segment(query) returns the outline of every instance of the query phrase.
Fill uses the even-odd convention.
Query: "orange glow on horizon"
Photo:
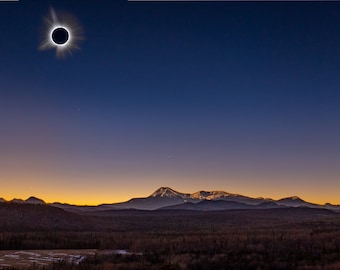
[[[64,194],[59,190],[54,192],[43,190],[20,190],[10,192],[2,193],[0,197],[8,201],[15,199],[20,199],[25,200],[32,196],[43,200],[47,203],[55,203],[53,202],[65,203],[75,205],[83,205],[94,206],[102,204],[107,204],[124,202],[129,200],[132,198],[137,198],[146,197],[152,194],[155,190],[162,186],[157,186],[159,187],[141,190],[138,186],[127,193],[123,193],[123,188],[109,194],[109,192],[105,193],[102,191],[97,195],[85,190],[77,194],[68,193]],[[283,193],[273,192],[271,196],[269,190],[267,190],[266,194],[262,193],[248,192],[246,190],[234,192],[225,188],[212,188],[208,189],[204,188],[199,188],[187,190],[168,185],[171,188],[179,192],[186,193],[192,193],[203,190],[208,191],[217,190],[224,191],[254,198],[259,198],[259,197],[277,200],[288,197],[297,196],[307,202],[323,205],[326,203],[330,203],[334,205],[340,205],[340,202],[337,196],[329,197],[316,196],[312,194],[290,193],[281,192]]]
[[[147,197],[160,187],[167,186],[179,192],[186,193],[192,193],[202,190],[210,191],[215,190],[221,190],[231,193],[238,194],[255,198],[259,197],[277,199],[293,196],[297,196],[308,202],[320,204],[330,203],[335,205],[340,204],[338,193],[340,186],[336,176],[329,177],[327,185],[318,181],[322,176],[299,175],[299,179],[293,175],[256,174],[252,173],[237,174],[215,173],[210,172],[202,173],[194,173],[184,172],[172,173],[152,172],[145,170],[139,170],[128,172],[124,170],[120,171],[104,170],[99,172],[92,169],[79,171],[72,168],[36,166],[15,166],[16,168],[5,169],[0,170],[0,178],[2,189],[0,196],[8,201],[16,198],[25,200],[31,196],[39,198],[48,203],[58,202],[79,205],[97,205],[105,203],[114,203],[123,202],[133,198]]]
[[[139,198],[145,196],[132,196],[130,197],[126,196],[119,198],[116,200],[112,200],[106,199],[102,200],[98,199],[87,200],[82,198],[77,199],[75,198],[69,198],[57,199],[41,196],[35,196],[34,194],[29,196],[24,197],[16,196],[13,197],[1,196],[0,197],[7,201],[10,201],[14,199],[20,199],[25,200],[32,196],[42,200],[48,204],[56,203],[55,202],[81,206],[95,206],[103,204],[111,204],[124,202],[129,200],[133,198]],[[248,196],[250,197],[257,198],[261,197],[264,198],[268,198],[272,199],[277,200],[287,197],[296,196],[300,197],[303,200],[307,202],[322,205],[329,203],[333,205],[340,205],[340,202],[335,200],[317,200],[309,199],[305,197],[297,195],[290,195],[286,196],[277,197],[257,196]],[[152,192],[150,194],[144,197],[149,196]]]

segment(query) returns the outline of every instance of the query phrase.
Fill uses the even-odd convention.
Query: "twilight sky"
[[[50,202],[57,201],[79,204],[95,204],[123,201],[132,197],[147,196],[160,186],[170,186],[176,190],[190,193],[200,190],[223,190],[250,196],[278,198],[297,195],[308,201],[340,204],[340,2],[158,2],[128,2],[124,0],[89,1],[85,0],[22,0],[10,3],[0,2],[0,171],[1,197],[8,199],[33,195]],[[80,49],[62,59],[56,58],[54,49],[42,51],[38,48],[47,34],[43,18],[49,15],[52,6],[58,14],[71,13],[78,19],[84,31],[84,39],[80,44]]]

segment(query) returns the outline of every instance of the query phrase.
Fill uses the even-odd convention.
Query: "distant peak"
[[[167,190],[171,191],[174,191],[172,188],[168,187],[161,187],[157,190],[162,191],[169,191]]]
[[[184,194],[181,193],[176,191],[169,187],[161,187],[158,189],[149,196],[152,197],[182,197]]]
[[[280,199],[279,201],[289,201],[302,202],[306,202],[299,197],[297,196],[290,196],[292,197],[288,197]]]
[[[29,198],[25,200],[25,203],[38,204],[44,204],[46,203],[42,200],[33,196],[29,197]]]
[[[179,193],[169,187],[161,187],[159,188],[154,192],[153,193],[151,196],[155,196],[170,192],[173,193]]]
[[[285,199],[298,200],[303,200],[297,196],[292,196]]]
[[[13,199],[9,202],[16,203],[21,203],[25,202],[21,199],[17,199],[15,198]]]

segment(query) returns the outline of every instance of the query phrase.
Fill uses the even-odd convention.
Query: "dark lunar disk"
[[[64,28],[61,27],[54,29],[52,33],[52,38],[53,42],[59,45],[63,45],[63,44],[67,43],[67,42],[69,38],[69,34],[67,30]]]

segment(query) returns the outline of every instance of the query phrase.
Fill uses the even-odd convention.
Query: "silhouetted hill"
[[[81,215],[65,211],[65,210],[47,205],[35,204],[19,204],[5,202],[7,203],[0,203],[0,232],[51,232],[55,231],[70,232],[100,232],[104,231],[127,232],[132,231],[149,232],[173,230],[184,227],[189,229],[194,224],[203,228],[214,226],[218,224],[225,224],[222,226],[242,226],[246,227],[251,225],[258,224],[262,226],[275,222],[287,226],[288,222],[295,221],[293,222],[309,221],[314,222],[318,220],[322,221],[326,219],[335,217],[337,220],[340,215],[329,210],[308,208],[307,207],[266,209],[255,209],[219,210],[200,211],[196,209],[194,211],[181,209],[177,210],[168,210],[164,209],[151,211],[147,210],[114,210],[93,212]],[[211,207],[211,202],[215,208],[214,201],[205,201],[200,203],[201,206]],[[227,202],[221,201],[224,208]],[[240,207],[243,205],[236,204]]]
[[[251,205],[249,205],[242,203],[232,201],[216,200],[203,200],[203,201],[196,203],[190,203],[190,202],[182,204],[164,207],[159,209],[166,210],[187,210],[206,211],[216,211],[221,210],[242,209],[251,209],[254,207]]]
[[[46,203],[42,200],[33,196],[29,197],[29,198],[25,200],[25,203],[36,204],[44,204]]]
[[[264,202],[259,204],[255,206],[254,207],[254,208],[259,209],[277,208],[281,207],[283,206],[279,206],[277,203],[270,201],[272,202]]]
[[[134,198],[126,202],[113,204],[111,205],[100,205],[103,206],[111,206],[111,208],[122,209],[129,209],[134,208],[132,209],[149,210],[154,210],[158,208],[171,205],[178,204],[183,202],[183,199],[181,199],[174,197],[160,197],[156,197],[138,198]]]
[[[82,230],[91,229],[95,223],[87,217],[67,212],[62,209],[46,205],[26,203],[16,203],[7,202],[3,203],[0,203],[0,231],[14,231],[57,230],[63,230],[67,231],[72,230]]]
[[[15,198],[9,202],[16,203],[24,203],[24,200]]]

